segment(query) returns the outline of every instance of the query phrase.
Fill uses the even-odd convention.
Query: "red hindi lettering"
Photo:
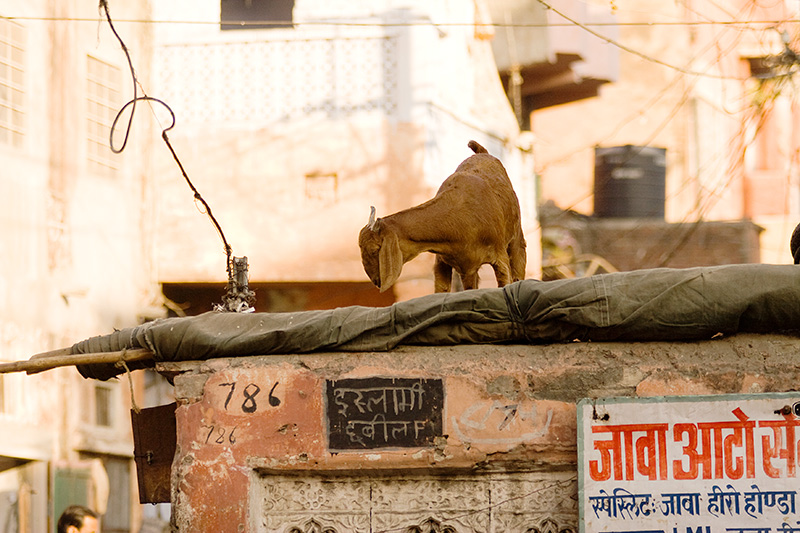
[[[689,440],[682,449],[685,458],[673,460],[673,475],[677,480],[697,479],[699,474],[703,479],[720,479],[725,478],[732,479],[751,478],[755,477],[755,455],[754,432],[756,422],[749,420],[747,416],[739,407],[732,411],[737,421],[690,423],[675,424],[673,428],[673,437],[675,442],[683,442],[685,434]],[[684,459],[689,462],[684,469]],[[701,437],[698,441],[698,431]],[[702,450],[697,450],[699,444]]]
[[[795,434],[795,427],[800,426],[800,421],[788,415],[779,421],[772,420],[759,422],[759,427],[771,428],[773,432],[772,439],[767,435],[762,435],[762,447],[763,469],[767,476],[774,478],[782,478],[782,471],[771,463],[775,459],[782,459],[786,461],[786,477],[796,477],[797,445]]]
[[[666,434],[670,425],[665,424],[637,424],[598,426],[592,426],[592,434],[611,433],[611,440],[597,440],[593,442],[594,447],[600,454],[600,459],[589,461],[589,476],[596,481],[606,481],[612,477],[616,480],[633,480],[637,473],[651,479],[667,479],[668,473]],[[636,438],[635,433],[645,433]]]

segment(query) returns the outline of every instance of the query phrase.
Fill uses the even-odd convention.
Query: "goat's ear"
[[[393,232],[387,232],[382,242],[379,254],[380,286],[380,292],[384,292],[394,284],[401,274],[403,263],[403,258],[402,253],[397,235]]]

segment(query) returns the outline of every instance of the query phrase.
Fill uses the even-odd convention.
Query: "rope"
[[[131,405],[132,409],[136,414],[140,414],[141,410],[138,406],[136,402],[134,394],[134,390],[132,380],[132,374],[124,358],[126,351],[124,348],[121,355],[121,360],[117,364],[125,369],[128,378],[131,401]]]

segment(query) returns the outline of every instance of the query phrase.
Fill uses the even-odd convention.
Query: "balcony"
[[[493,41],[493,51],[502,80],[512,104],[517,98],[517,114],[523,129],[529,129],[529,114],[535,110],[596,96],[600,85],[618,80],[618,49],[564,18],[535,0],[498,0],[490,3],[493,23],[500,25]],[[613,17],[605,11],[578,1],[559,2],[559,12],[584,25],[613,22]],[[613,40],[616,36],[616,27],[604,25],[599,32]],[[520,76],[513,76],[516,68]]]

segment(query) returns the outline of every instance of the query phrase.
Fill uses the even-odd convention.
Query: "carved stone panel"
[[[317,472],[302,476],[278,475],[254,471],[251,476],[250,530],[259,533],[534,533],[577,533],[577,481],[573,472],[435,475],[392,475],[381,473],[365,473],[361,475],[322,474]]]

